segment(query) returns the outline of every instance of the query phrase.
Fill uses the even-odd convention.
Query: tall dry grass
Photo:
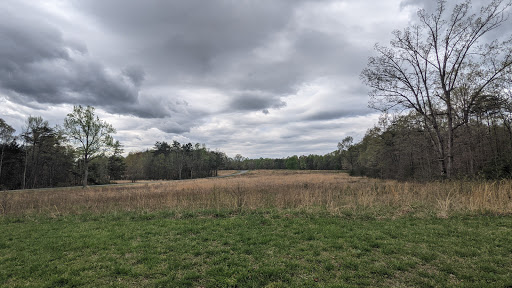
[[[7,191],[0,192],[0,213],[4,215],[45,214],[54,215],[70,214],[90,212],[129,211],[139,210],[152,211],[167,209],[192,210],[201,209],[217,209],[302,208],[309,209],[321,207],[334,214],[361,211],[372,211],[385,217],[392,216],[433,214],[443,218],[456,213],[479,213],[512,214],[512,181],[506,180],[491,182],[465,182],[461,181],[421,183],[391,181],[348,176],[344,173],[312,171],[274,171],[252,171],[243,175],[225,178],[187,180],[183,181],[147,182],[138,184],[82,188],[66,188],[41,190]]]

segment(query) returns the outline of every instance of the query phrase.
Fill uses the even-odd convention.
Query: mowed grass
[[[87,188],[0,192],[0,287],[512,287],[512,181],[488,182],[404,183],[352,177],[342,173],[310,171],[259,171],[229,178],[205,179]]]
[[[148,213],[135,212],[94,215],[72,215],[55,218],[3,218],[0,227],[0,285],[5,287],[210,287],[391,287],[511,287],[512,278],[512,217],[493,216],[436,218],[415,218],[403,217],[398,219],[350,218],[334,216],[324,211],[278,211],[266,210],[237,214],[227,211],[200,211],[185,213],[162,212]]]

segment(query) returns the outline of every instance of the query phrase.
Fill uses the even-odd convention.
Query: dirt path
[[[239,171],[232,174],[220,176],[210,177],[208,178],[223,178],[228,177],[241,175],[246,173],[250,171],[248,170],[239,170]]]

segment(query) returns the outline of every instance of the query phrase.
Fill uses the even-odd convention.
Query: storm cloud
[[[65,1],[50,0],[44,1],[5,0],[0,5],[0,116],[20,129],[27,115],[42,115],[58,125],[75,104],[96,106],[101,117],[114,125],[127,151],[149,148],[157,141],[201,142],[232,155],[239,153],[252,157],[268,156],[281,157],[303,153],[326,153],[336,149],[337,142],[347,135],[361,137],[376,120],[376,113],[367,107],[367,89],[360,82],[358,76],[372,52],[374,43],[388,43],[393,29],[400,29],[414,22],[416,11],[421,8],[432,9],[432,1],[414,0],[364,1],[328,0],[323,1],[293,0],[267,1],[196,0],[178,1],[73,0]]]

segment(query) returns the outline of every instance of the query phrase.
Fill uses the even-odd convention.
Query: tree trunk
[[[26,146],[24,147],[25,149],[25,157],[24,170],[22,180],[22,189],[25,189],[26,183],[26,179],[27,163],[28,162],[27,155],[28,157],[27,153]]]
[[[453,164],[453,145],[454,139],[453,132],[453,122],[450,116],[448,118],[448,140],[447,153],[447,157],[448,159],[446,167],[446,176],[449,180],[452,176]]]
[[[447,170],[446,157],[444,152],[444,148],[441,148],[440,156],[438,160],[440,164],[440,170],[442,178],[447,177]]]
[[[433,127],[435,134],[436,139],[435,140],[433,135],[430,136],[432,143],[436,149],[438,154],[439,167],[442,178],[446,177],[447,173],[446,156],[444,142],[440,129],[436,122],[433,122]]]
[[[467,123],[464,127],[466,137],[466,145],[469,156],[469,171],[466,171],[472,176],[476,175],[475,174],[475,163],[473,148],[473,141],[475,141],[474,136],[470,127]]]
[[[88,183],[88,154],[84,155],[84,173],[83,184],[83,188],[86,188]]]
[[[0,180],[2,179],[1,176],[2,167],[3,163],[4,153],[4,149],[5,143],[3,146],[2,144],[2,149],[0,159]],[[0,183],[1,185],[1,181]]]

